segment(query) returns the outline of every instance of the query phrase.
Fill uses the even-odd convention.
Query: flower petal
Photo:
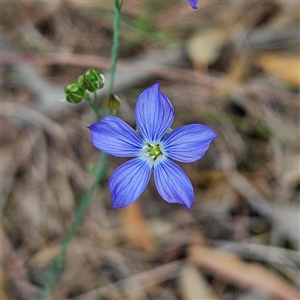
[[[109,188],[111,192],[112,200],[112,209],[117,208],[122,208],[134,202],[142,193],[145,189],[149,182],[151,176],[152,170],[151,166],[144,160],[140,158],[135,158],[123,164],[116,169],[112,174],[109,181]]]
[[[201,158],[205,153],[208,149],[212,140],[218,136],[211,128],[205,125],[199,124],[191,124],[184,126],[180,127],[171,132],[163,141],[163,146],[165,151],[165,155],[170,158],[182,162],[192,162],[197,160]]]
[[[198,0],[189,0],[189,2],[191,6],[193,9],[197,9],[196,3],[197,5]]]
[[[117,117],[113,116],[106,116],[100,121],[93,124],[88,127],[91,131],[92,135],[92,144],[100,150],[109,154],[120,157],[133,157],[139,155],[140,152],[143,146],[143,141],[141,137],[137,133],[137,132],[122,120]]]
[[[167,158],[158,162],[154,167],[154,177],[157,189],[162,198],[169,203],[177,203],[185,205],[189,210],[194,200],[194,193],[192,185],[190,180],[181,168],[176,164],[172,161]]]
[[[160,141],[163,136],[170,127],[173,121],[174,117],[174,110],[172,105],[170,101],[164,94],[160,92],[160,87],[159,83],[155,83],[144,91],[138,98],[135,110],[135,115],[137,126],[141,133],[144,138],[145,139],[150,142],[156,142]]]

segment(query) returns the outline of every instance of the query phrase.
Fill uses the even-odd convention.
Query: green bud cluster
[[[64,89],[66,100],[71,103],[77,103],[81,102],[84,96],[85,92],[84,90],[80,89],[80,88],[77,83],[72,83],[68,85],[64,88]]]
[[[96,71],[92,69],[90,69],[83,75],[79,76],[78,80],[77,82],[79,87],[83,90],[88,90],[89,92],[93,92],[104,87],[105,79],[103,73],[100,71]]]
[[[99,89],[103,88],[105,82],[105,78],[102,72],[103,71],[97,71],[93,69],[89,69],[84,75],[80,75],[77,82],[67,85],[64,90],[65,94],[66,100],[71,103],[77,103],[81,102],[84,97],[86,91],[93,92],[94,92]]]

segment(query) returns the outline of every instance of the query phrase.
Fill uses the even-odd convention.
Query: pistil
[[[145,144],[143,148],[143,156],[144,154],[147,158],[151,158],[152,162],[154,162],[159,156],[163,155],[163,152],[161,151],[160,144],[146,143]]]

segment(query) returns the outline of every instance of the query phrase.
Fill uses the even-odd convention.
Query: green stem
[[[37,298],[41,300],[50,299],[52,289],[60,274],[63,268],[67,252],[68,249],[75,236],[78,232],[82,224],[84,216],[88,208],[91,201],[93,192],[95,188],[98,184],[104,177],[106,172],[105,164],[105,160],[108,154],[104,153],[101,153],[100,160],[96,171],[94,180],[92,184],[82,197],[77,208],[74,216],[73,223],[71,227],[66,234],[62,242],[61,247],[59,254],[55,257],[51,263],[49,268],[46,273],[44,279],[44,284],[43,288]]]
[[[118,59],[119,45],[120,30],[121,20],[121,10],[124,0],[115,0],[115,16],[114,23],[113,40],[113,44],[111,56],[111,78],[109,86],[107,95],[107,99],[108,99],[113,91],[114,85],[115,76],[116,72],[116,68]],[[107,115],[109,110],[107,110],[106,113]]]
[[[86,91],[84,98],[85,96],[85,99],[89,104],[92,109],[97,117],[98,120],[101,120],[103,116],[102,115],[101,110],[100,112],[97,100],[97,95],[95,91],[94,94],[94,99],[91,99],[90,94],[87,92]]]
[[[101,120],[103,116],[102,117],[102,112],[100,111],[97,99],[97,95],[95,90],[94,95],[94,97],[92,105],[92,109],[93,109],[99,121],[100,120]]]
[[[62,242],[59,254],[54,258],[45,274],[44,280],[44,284],[37,298],[40,300],[50,299],[52,289],[62,270],[65,262],[68,248],[81,227],[85,214],[91,201],[93,192],[98,184],[104,177],[106,172],[105,161],[107,154],[101,152],[100,160],[96,171],[94,180],[92,184],[82,197],[74,215],[74,219],[71,227],[66,234]],[[113,90],[118,56],[121,16],[121,10],[124,0],[115,0],[115,17],[114,26],[113,43],[111,59],[111,78],[108,93],[108,98]],[[95,106],[96,98],[95,101],[89,100],[90,105],[99,119],[101,118],[98,107]],[[109,115],[110,110],[106,108],[105,115]]]

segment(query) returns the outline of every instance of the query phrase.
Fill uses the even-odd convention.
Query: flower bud
[[[71,103],[79,103],[83,99],[85,92],[85,91],[80,88],[77,83],[73,83],[68,85],[64,88],[64,90],[66,98],[67,101]]]
[[[101,71],[97,71],[93,69],[89,69],[84,75],[79,76],[78,80],[78,84],[80,88],[84,90],[88,90],[89,92],[93,92],[99,89],[103,88],[105,82],[105,78],[102,72]]]
[[[106,107],[107,107],[113,111],[115,111],[120,108],[121,104],[121,100],[120,99],[116,94],[112,93],[109,98],[106,102]]]

